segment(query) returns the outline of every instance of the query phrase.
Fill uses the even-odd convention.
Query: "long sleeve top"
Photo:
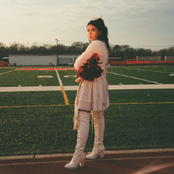
[[[106,67],[108,60],[108,55],[106,46],[104,42],[97,40],[90,43],[90,44],[84,52],[77,58],[75,63],[74,66],[76,70],[86,62],[86,60],[90,58],[92,54],[96,53],[99,55],[101,64],[98,65],[104,70],[102,75],[98,78],[96,78],[92,81],[82,80],[79,84],[79,86],[77,92],[75,104],[75,116],[77,116],[78,112],[78,110],[93,111],[99,111],[107,109],[109,106],[108,87],[108,83],[106,79],[106,71],[107,67]]]

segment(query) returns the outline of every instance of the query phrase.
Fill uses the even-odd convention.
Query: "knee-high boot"
[[[65,168],[70,169],[75,169],[80,166],[82,166],[84,165],[85,157],[84,151],[89,132],[89,125],[90,113],[88,112],[83,111],[79,111],[78,122],[78,130],[76,146],[74,154],[72,159],[69,163],[65,165]]]
[[[94,128],[95,132],[94,145],[92,152],[92,153],[86,156],[87,159],[96,159],[99,155],[102,159],[104,156],[104,151],[105,149],[103,143],[104,132],[105,126],[105,122],[103,114],[103,111],[93,111],[92,113],[94,121]]]

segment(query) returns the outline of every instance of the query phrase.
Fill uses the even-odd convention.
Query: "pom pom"
[[[99,62],[100,58],[98,54],[96,53],[95,53],[88,59],[87,59],[86,63],[82,64],[84,65],[80,67],[77,71],[77,76],[78,80],[79,78],[83,80],[94,81],[95,78],[98,78],[102,75],[103,71],[101,68],[98,64],[100,64],[103,62]]]

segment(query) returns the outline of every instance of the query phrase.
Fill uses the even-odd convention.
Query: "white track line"
[[[169,159],[174,158],[174,156],[152,156],[148,157],[131,157],[115,158],[107,158],[97,159],[90,161],[92,160],[84,160],[89,162],[98,161],[116,161],[131,160],[139,160],[154,159]],[[61,163],[66,163],[70,161],[68,160],[60,160],[58,161],[50,161],[34,162],[28,162],[12,163],[4,164],[0,164],[0,167],[9,166],[14,166],[29,165],[42,164],[46,164]],[[173,164],[174,166],[174,163]]]
[[[145,167],[144,168],[139,170],[138,172],[134,173],[135,174],[146,174],[151,173],[155,171],[159,171],[159,170],[173,166],[174,166],[174,162],[172,163],[166,163],[162,164],[152,165]]]
[[[116,75],[125,77],[139,80],[148,82],[157,84],[161,84],[161,83],[153,81],[140,78],[135,77],[122,74],[120,74],[112,72],[106,72],[108,73]]]

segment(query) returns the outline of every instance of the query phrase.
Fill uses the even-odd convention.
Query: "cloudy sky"
[[[156,50],[169,47],[174,45],[174,0],[0,0],[0,41],[6,45],[16,42],[30,46],[34,43],[38,43],[38,45],[48,44],[55,45],[57,37],[59,44],[70,45],[74,42],[80,41],[81,42],[88,42],[86,34],[86,25],[93,17],[102,17],[109,31],[109,36],[110,44],[114,45],[118,44],[121,45],[126,44],[136,48],[149,48],[153,50]]]

